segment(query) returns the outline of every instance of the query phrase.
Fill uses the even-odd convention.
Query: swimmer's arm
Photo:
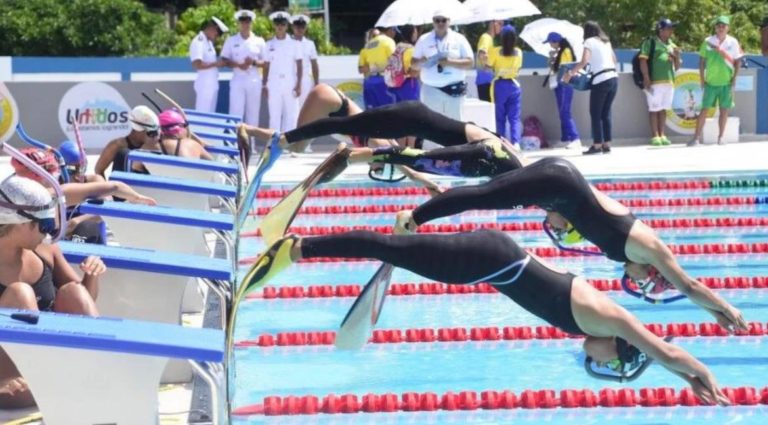
[[[654,248],[648,261],[653,266],[678,290],[692,301],[712,314],[723,325],[733,326],[744,330],[748,327],[740,312],[699,281],[689,276],[681,267],[670,250],[662,241],[657,239],[654,243]]]
[[[105,172],[106,170],[114,160],[117,152],[119,150],[119,146],[117,142],[113,141],[108,144],[104,149],[100,155],[95,166],[95,173],[100,176],[105,177]]]
[[[151,205],[156,205],[156,201],[140,194],[123,182],[115,181],[108,181],[106,182],[82,183],[71,183],[63,184],[62,188],[69,206],[77,205],[89,198],[101,198],[112,195],[127,199],[130,202],[141,203]]]
[[[685,350],[675,345],[669,343],[658,337],[650,331],[635,317],[623,308],[616,306],[613,312],[608,314],[609,323],[615,335],[622,338],[658,362],[674,374],[685,380],[703,401],[725,405],[730,404],[729,399],[723,394],[710,370],[702,363]]]

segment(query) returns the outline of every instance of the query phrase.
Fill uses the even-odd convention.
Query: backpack
[[[521,149],[526,150],[536,150],[548,147],[546,139],[544,135],[543,126],[538,117],[532,115],[525,118],[523,122],[523,132],[520,144]]]
[[[401,87],[408,76],[404,66],[404,54],[406,50],[412,46],[405,44],[398,44],[395,50],[389,58],[384,73],[385,84],[391,88],[397,88]]]
[[[641,70],[640,63],[640,50],[634,56],[632,60],[632,75],[634,84],[640,89],[644,89],[644,78]],[[649,78],[652,74],[653,60],[654,55],[655,57],[655,52],[656,42],[655,37],[649,37],[650,43],[649,57],[647,61]],[[642,44],[640,49],[642,51]]]

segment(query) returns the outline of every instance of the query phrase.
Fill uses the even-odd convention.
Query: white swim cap
[[[40,219],[53,218],[56,216],[56,206],[49,191],[39,183],[33,180],[23,177],[12,175],[0,183],[0,224],[10,224],[25,223],[33,220],[18,213],[21,211]]]
[[[139,132],[150,131],[154,131],[159,129],[159,120],[156,114],[148,106],[140,105],[133,108],[129,115],[129,119],[132,129]]]

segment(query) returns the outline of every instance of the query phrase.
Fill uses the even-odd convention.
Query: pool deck
[[[636,146],[622,147],[614,147],[609,155],[582,156],[580,150],[552,149],[530,152],[525,155],[531,158],[540,158],[548,156],[562,156],[570,160],[588,177],[616,177],[643,174],[652,175],[658,173],[704,173],[714,175],[736,171],[768,172],[768,142],[745,142],[721,146],[715,145],[706,145],[688,148],[683,144],[676,144],[666,147]],[[283,155],[264,179],[266,183],[279,183],[296,182],[309,175],[320,162],[326,157],[332,145],[312,146],[317,151],[311,154]],[[339,178],[344,180],[367,179],[367,166],[363,164],[352,164]]]

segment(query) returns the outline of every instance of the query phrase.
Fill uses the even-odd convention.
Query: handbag
[[[582,91],[586,91],[591,90],[594,78],[604,73],[615,71],[615,68],[607,68],[593,74],[591,71],[586,69],[589,65],[571,77],[571,78],[567,84],[562,80],[565,73],[575,67],[579,63],[575,62],[562,64],[558,72],[558,82],[566,84],[570,86],[575,90]]]

